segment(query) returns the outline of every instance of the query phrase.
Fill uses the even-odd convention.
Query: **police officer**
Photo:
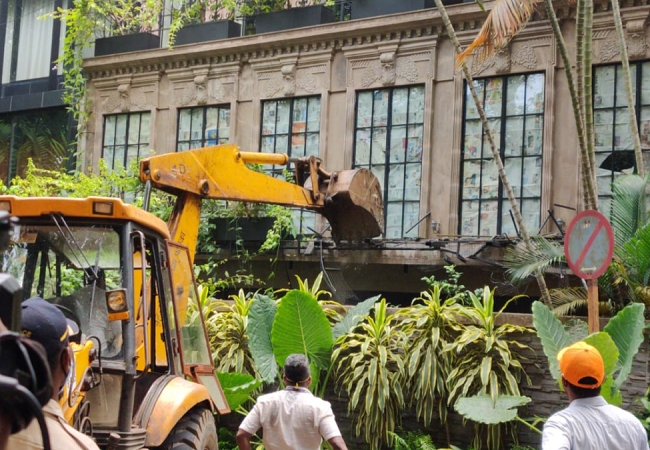
[[[59,397],[65,383],[68,373],[72,370],[73,354],[68,338],[73,329],[61,311],[53,305],[38,297],[34,297],[22,303],[22,333],[39,343],[45,348],[47,355],[52,377],[52,397],[43,408],[46,423],[52,450],[100,450],[91,438],[77,431],[66,422],[58,402]],[[37,421],[33,419],[29,426],[20,432],[11,436],[8,443],[7,448],[13,450],[38,450],[43,449],[41,434]]]

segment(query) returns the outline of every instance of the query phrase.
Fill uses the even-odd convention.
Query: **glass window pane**
[[[319,133],[308,133],[307,136],[306,147],[305,152],[305,156],[314,156],[318,157],[319,153]]]
[[[407,113],[409,106],[409,88],[401,88],[393,90],[392,107],[392,125],[403,125],[407,123]]]
[[[140,119],[140,137],[139,142],[148,144],[150,141],[149,136],[150,138],[150,124],[151,114],[147,112],[148,113],[142,113]]]
[[[622,66],[618,65],[616,71],[616,106],[619,107],[628,106],[627,97],[627,93],[625,85],[625,79],[623,73]],[[630,72],[633,92],[636,93],[636,64],[630,64]]]
[[[270,102],[264,102],[263,107],[262,130],[262,135],[270,135],[275,134],[276,112],[276,102],[268,101]]]
[[[475,105],[469,86],[467,86],[466,89],[466,119],[474,119],[479,118],[478,111]],[[478,96],[482,103],[484,102],[483,93],[483,88],[484,80],[474,80],[474,86],[477,91]]]
[[[479,210],[478,210],[480,202],[476,201],[467,201],[462,203],[461,235],[477,236],[479,228]]]
[[[112,166],[114,168],[112,169],[125,168],[125,162],[124,164],[125,157],[125,153],[126,149],[124,146],[120,145],[121,146],[115,146],[113,151],[114,153],[113,158],[114,158]]]
[[[515,197],[520,197],[521,195],[522,162],[521,158],[506,158],[504,162],[504,166],[508,180],[514,193]]]
[[[116,120],[116,116],[105,116],[104,142],[104,146],[113,145],[115,142],[115,134]]]
[[[219,109],[214,107],[206,108],[206,121],[205,125],[203,138],[205,141],[205,145],[208,146],[216,145],[219,137],[218,132],[218,123],[219,115],[218,113]]]
[[[614,94],[615,70],[613,66],[601,66],[594,69],[595,74],[594,91],[594,108],[609,108],[614,106]]]
[[[262,137],[262,139],[261,152],[270,153],[274,153],[275,151],[275,138],[271,136],[272,137]]]
[[[481,163],[477,161],[465,161],[463,171],[463,199],[478,199],[480,196],[480,185],[481,167]]]
[[[406,131],[406,126],[398,126],[391,129],[390,148],[390,162],[405,162],[405,152],[407,144]]]
[[[308,104],[308,117],[307,130],[311,132],[317,132],[320,130],[321,108],[321,101],[320,97],[314,97],[309,99]]]
[[[230,108],[219,108],[219,139],[229,139],[230,119]]]
[[[396,165],[390,166],[389,175],[389,180],[388,195],[387,197],[389,201],[394,200],[401,201],[404,197],[404,166],[400,164],[401,165]]]
[[[409,123],[424,123],[424,86],[417,86],[410,89],[409,97]]]
[[[526,86],[526,113],[529,114],[541,113],[544,109],[544,74],[533,74],[528,76]]]
[[[371,168],[372,173],[376,176],[380,183],[383,192],[384,189],[385,181],[385,165],[372,165]]]
[[[407,147],[407,160],[411,162],[416,161],[422,161],[422,143],[423,125],[418,125],[416,126],[409,126],[409,135]]]
[[[357,101],[357,128],[363,128],[371,126],[372,122],[372,108],[373,96],[372,92],[363,92],[358,94]]]
[[[641,100],[643,105],[650,105],[650,62],[644,62],[642,65],[642,85]]]
[[[541,157],[524,158],[523,187],[522,195],[525,197],[541,197],[542,159]]]
[[[465,124],[465,132],[464,155],[465,158],[479,158],[481,154],[482,125],[480,120],[468,120]]]
[[[129,116],[128,139],[128,144],[136,144],[139,142],[140,132],[140,114],[134,114]]]
[[[404,232],[406,237],[411,237],[413,238],[418,237],[419,233],[418,226],[415,226],[420,218],[419,215],[419,202],[406,202],[404,205],[404,216],[403,220],[404,226]]]
[[[306,124],[302,128],[303,132],[306,128],[307,112],[307,101],[306,97],[301,99],[295,99],[293,103],[293,114],[292,118],[294,127],[296,123],[301,123]]]
[[[501,133],[500,134],[501,126],[501,119],[488,119],[488,125],[492,133],[492,136],[497,149],[499,148],[501,137],[500,139]],[[492,151],[486,134],[484,134],[483,141],[483,158],[492,158]]]
[[[375,164],[380,163],[384,163],[386,160],[385,148],[386,146],[386,128],[378,128],[373,131],[372,136],[372,149],[371,162]]]
[[[518,156],[522,154],[523,142],[524,119],[521,117],[515,117],[511,118],[506,118],[505,156]]]
[[[182,109],[179,114],[179,138],[178,136],[179,141],[190,141],[191,115],[191,110],[187,109]]]
[[[624,150],[633,149],[633,141],[629,119],[629,115],[626,109],[616,109],[615,121],[614,150]]]
[[[275,152],[278,153],[288,153],[289,151],[289,137],[286,135],[281,135],[276,137],[276,145]]]
[[[201,141],[203,134],[203,128],[204,112],[202,108],[196,108],[192,110],[191,136],[191,140]]]
[[[643,149],[650,149],[650,107],[643,107],[641,110],[641,120],[639,126],[639,131],[640,135],[641,145]]]
[[[116,144],[121,144],[125,143],[126,139],[127,121],[128,115],[124,114],[122,115],[118,115],[116,121],[116,133],[115,140]]]
[[[540,199],[535,199],[533,200],[524,200],[522,203],[522,215],[524,222],[531,234],[537,234],[540,226]]]
[[[482,161],[482,175],[481,179],[482,189],[482,198],[496,198],[498,195],[498,188],[499,182],[498,171],[496,165],[492,159]]]
[[[404,200],[420,200],[421,184],[421,164],[406,164],[405,183],[405,191]]]
[[[402,238],[402,203],[389,203],[387,207],[386,228],[386,237],[390,239],[395,238]]]
[[[501,204],[501,233],[505,234],[508,236],[516,236],[516,229],[510,213],[511,210],[509,200],[504,200]],[[533,233],[533,230],[529,230],[530,233]]]
[[[537,116],[530,116],[526,117],[526,136],[524,144],[525,152],[526,155],[537,155],[542,153],[543,143],[543,117],[539,115]]]
[[[613,111],[609,110],[610,111],[594,111],[594,127],[595,151],[611,151],[613,143],[613,122],[614,118]]]
[[[487,117],[497,117],[501,115],[502,101],[503,90],[502,88],[503,78],[493,78],[486,81],[486,86],[485,111]]]
[[[497,233],[498,205],[498,201],[487,201],[481,203],[480,222],[480,236],[492,237],[499,233]]]
[[[276,130],[276,134],[286,134],[289,132],[290,112],[290,100],[282,100],[277,102],[277,115],[278,115],[276,123],[277,128]]]
[[[355,151],[355,166],[361,164],[368,164],[370,161],[370,130],[365,129],[363,130],[359,130],[356,132]]]
[[[373,112],[373,119],[372,124],[376,127],[382,126],[386,126],[388,122],[388,106],[389,90],[376,90],[373,94],[374,99]]]
[[[524,114],[525,110],[525,89],[526,91],[525,75],[514,76],[508,77],[507,90],[506,115],[519,115]]]

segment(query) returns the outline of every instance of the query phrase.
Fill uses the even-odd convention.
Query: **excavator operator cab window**
[[[78,324],[81,332],[80,340],[84,342],[92,335],[101,343],[101,359],[120,359],[123,350],[122,329],[119,323],[108,323],[105,291],[121,287],[122,281],[120,266],[120,232],[113,227],[94,225],[72,225],[62,226],[58,223],[43,223],[35,224],[23,223],[18,237],[3,254],[2,271],[11,273],[22,285],[24,300],[36,296],[41,297],[57,306],[65,316]]]

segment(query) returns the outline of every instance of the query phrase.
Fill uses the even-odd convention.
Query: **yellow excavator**
[[[79,324],[80,331],[73,344],[75,365],[60,402],[69,424],[93,436],[101,448],[132,450],[146,448],[201,450],[216,450],[218,446],[213,413],[226,414],[230,410],[214,369],[193,273],[202,199],[214,199],[269,203],[306,208],[324,214],[332,227],[332,237],[337,241],[355,241],[381,235],[383,223],[383,208],[379,181],[366,169],[326,172],[317,158],[290,159],[287,155],[242,152],[233,144],[155,156],[140,161],[140,180],[147,185],[145,198],[153,187],[176,195],[177,200],[168,224],[145,210],[134,207],[114,198],[22,198],[0,195],[0,209],[19,219],[20,230],[3,256],[3,272],[9,272],[21,283],[23,300],[37,295],[56,305],[69,318]],[[295,165],[295,184],[248,168],[247,164]]]

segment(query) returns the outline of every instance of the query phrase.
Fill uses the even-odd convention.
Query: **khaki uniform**
[[[92,439],[76,430],[65,421],[62,411],[58,403],[51,398],[46,405],[42,408],[50,440],[51,450],[100,450]],[[7,449],[16,450],[42,450],[43,448],[41,432],[38,421],[33,419],[29,426],[20,432],[13,435],[8,439]]]

